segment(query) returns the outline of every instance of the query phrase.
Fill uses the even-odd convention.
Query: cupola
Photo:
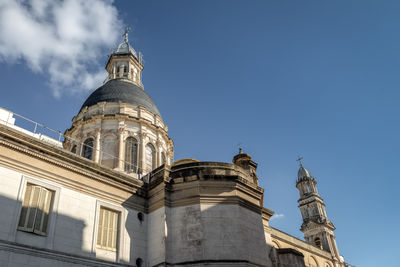
[[[143,67],[142,53],[137,53],[128,41],[128,27],[123,35],[123,41],[109,57],[106,67],[108,74],[106,82],[92,93],[83,104],[77,116],[72,119],[72,127],[65,132],[65,138],[64,147],[72,152],[93,161],[101,166],[128,173],[134,177],[139,178],[164,164],[170,164],[173,156],[173,141],[168,135],[168,128],[164,123],[156,104],[144,89],[141,79]]]
[[[143,57],[140,52],[136,52],[134,48],[129,44],[128,37],[128,33],[130,30],[130,28],[126,28],[123,42],[119,44],[117,48],[110,56],[106,65],[106,69],[108,73],[108,80],[118,79],[122,79],[125,81],[133,83],[143,88],[142,80],[141,78],[143,67]]]

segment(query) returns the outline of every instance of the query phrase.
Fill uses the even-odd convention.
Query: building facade
[[[305,235],[305,242],[269,226],[272,211],[263,206],[264,189],[258,186],[257,165],[248,154],[241,152],[233,158],[233,163],[205,162],[189,159],[172,162],[174,143],[168,135],[168,130],[156,105],[145,91],[141,79],[143,64],[141,55],[129,44],[127,31],[123,41],[109,58],[106,67],[109,79],[90,95],[72,121],[71,127],[65,131],[62,142],[20,128],[14,124],[14,118],[11,112],[0,110],[0,200],[1,204],[0,231],[0,266],[272,266],[340,267],[346,265],[338,251],[333,232],[334,227],[327,217],[323,200],[317,193],[315,180],[304,167],[300,166],[297,183],[300,194],[299,205],[304,222],[301,228]]]

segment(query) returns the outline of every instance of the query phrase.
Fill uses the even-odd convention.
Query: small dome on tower
[[[125,40],[125,41],[121,43],[115,51],[114,53],[118,54],[122,54],[131,53],[135,56],[136,56],[136,52],[132,46]]]
[[[114,54],[121,54],[132,53],[135,57],[137,56],[136,53],[135,49],[129,44],[128,39],[128,32],[131,30],[129,29],[131,28],[127,27],[123,36],[124,36],[124,40],[118,47],[114,52]]]
[[[300,166],[300,167],[298,171],[298,179],[300,180],[304,178],[312,178],[312,177],[307,169],[305,168],[301,165]]]

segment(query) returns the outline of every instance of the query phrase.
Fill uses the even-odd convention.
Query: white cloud
[[[284,216],[284,214],[279,214],[277,213],[273,215],[270,220],[274,220],[277,219],[285,217]]]
[[[56,97],[60,97],[65,92],[75,93],[84,90],[94,89],[100,85],[106,77],[103,62],[99,62],[99,58],[103,58],[104,48],[110,49],[115,46],[122,33],[122,23],[118,18],[118,12],[111,0],[62,0],[58,1],[50,0],[0,0],[0,60],[4,62],[25,62],[31,70],[48,75],[48,81]]]

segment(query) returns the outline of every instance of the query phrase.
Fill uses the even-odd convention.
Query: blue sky
[[[264,205],[282,216],[272,219],[271,225],[299,238],[304,237],[300,231],[301,217],[297,202],[299,196],[295,184],[298,167],[296,157],[302,154],[304,166],[317,178],[319,194],[325,199],[328,217],[333,221],[339,250],[348,262],[358,266],[399,266],[395,256],[398,251],[399,227],[399,161],[400,33],[399,1],[225,1],[118,1],[111,4],[107,2],[99,7],[113,14],[99,16],[94,12],[85,17],[96,26],[88,38],[89,31],[64,39],[78,25],[73,24],[64,35],[56,28],[42,44],[36,44],[41,40],[34,34],[25,34],[23,26],[18,34],[5,30],[7,20],[0,20],[0,72],[2,84],[0,106],[62,131],[68,128],[86,98],[96,87],[108,54],[122,39],[122,28],[126,26],[133,28],[129,36],[131,45],[144,54],[145,66],[143,78],[145,88],[157,105],[175,143],[175,159],[194,158],[201,160],[230,162],[238,150],[238,143],[259,164],[258,171],[260,184],[265,190]],[[82,44],[66,59],[62,48],[56,51],[65,41],[70,48],[76,41]],[[31,56],[36,53],[43,55],[43,59],[36,61]],[[0,13],[5,12],[4,4],[0,4]],[[51,66],[58,58],[62,64]],[[100,33],[106,36],[97,38]]]

